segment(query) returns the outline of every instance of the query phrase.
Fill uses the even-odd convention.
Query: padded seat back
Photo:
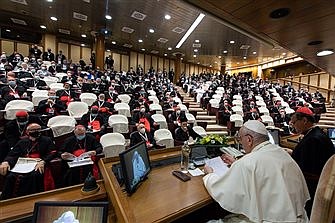
[[[81,101],[86,103],[89,107],[90,106],[97,100],[97,96],[95,94],[91,93],[81,93],[79,97]]]
[[[51,128],[54,137],[57,137],[71,133],[74,129],[76,124],[76,122],[75,118],[70,116],[64,115],[60,115],[50,118],[47,124],[48,127]]]
[[[7,103],[5,109],[5,116],[4,116],[6,120],[12,120],[16,119],[16,113],[17,111],[24,110],[28,112],[30,111],[34,111],[34,105],[31,101],[23,100],[12,100]]]
[[[117,113],[123,115],[127,117],[131,117],[130,110],[130,106],[126,103],[120,102],[122,103],[118,103],[114,104],[114,109],[119,112]]]
[[[160,114],[154,114],[150,117],[155,121],[153,122],[157,122],[160,126],[160,129],[168,129],[167,120],[166,122],[166,117],[164,115]]]
[[[68,111],[69,115],[75,117],[73,118],[79,119],[85,114],[88,112],[88,107],[87,103],[83,102],[79,102],[75,101],[74,102],[70,102],[68,105]]]

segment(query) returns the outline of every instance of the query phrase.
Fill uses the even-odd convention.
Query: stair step
[[[319,120],[318,124],[325,125],[323,124],[330,125],[335,125],[335,120]]]
[[[317,124],[315,125],[323,129],[331,128],[335,128],[335,125],[329,125],[321,124]]]
[[[325,113],[320,116],[322,117],[335,117],[335,114],[333,113]]]
[[[207,122],[207,124],[216,124],[216,120],[200,120],[196,118],[196,121],[199,122]]]
[[[213,120],[213,119],[216,120],[216,116],[202,115],[197,115],[197,119],[208,120],[208,119]]]
[[[206,131],[207,135],[213,134],[220,135],[228,135],[228,132],[226,131]]]
[[[200,108],[195,108],[191,107],[190,109],[189,107],[189,111],[195,111],[200,112],[205,111],[205,110],[199,107]],[[206,113],[207,113],[207,112],[206,111]]]
[[[200,111],[196,113],[198,114],[196,115],[207,115],[207,111]]]
[[[224,126],[223,126],[215,124],[210,124],[212,125],[207,125],[206,130],[207,131],[225,131],[228,129]]]

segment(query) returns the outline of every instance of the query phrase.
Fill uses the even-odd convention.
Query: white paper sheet
[[[197,176],[204,175],[204,172],[202,171],[198,168],[197,168],[193,170],[190,169],[188,170],[191,175],[193,176]]]
[[[216,158],[209,159],[205,161],[206,165],[212,168],[214,173],[221,176],[225,174],[229,168],[227,166],[220,157],[214,157]]]
[[[28,173],[33,171],[34,170],[37,163],[37,160],[29,158],[19,158],[15,166],[10,170],[11,172],[20,173]]]

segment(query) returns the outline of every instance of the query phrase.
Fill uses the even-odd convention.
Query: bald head
[[[75,128],[74,133],[76,136],[81,135],[85,135],[86,134],[86,130],[85,126],[81,125],[77,125]]]
[[[41,130],[41,126],[39,124],[35,123],[30,123],[32,124],[28,125],[27,130],[29,132],[33,132]]]

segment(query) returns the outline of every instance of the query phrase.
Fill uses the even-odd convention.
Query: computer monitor
[[[145,141],[135,145],[129,149],[119,154],[122,171],[124,181],[126,190],[129,195],[135,192],[140,183],[145,179],[151,170],[150,162]]]
[[[268,129],[268,132],[269,140],[272,144],[279,145],[279,140],[280,142],[279,135],[279,130],[277,129]]]
[[[68,222],[75,223],[88,222],[103,223],[107,223],[108,211],[108,202],[64,202],[44,201],[36,202],[34,207],[33,218],[32,222],[35,223],[47,223],[45,222],[56,223]]]
[[[327,129],[328,135],[328,137],[333,140],[335,140],[335,128],[329,128]]]

